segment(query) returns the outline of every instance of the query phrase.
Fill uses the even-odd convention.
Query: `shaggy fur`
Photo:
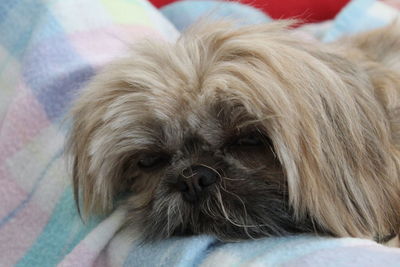
[[[127,57],[112,63],[97,75],[75,103],[72,114],[73,122],[68,147],[73,163],[73,180],[76,199],[84,214],[108,212],[118,204],[127,211],[125,226],[137,225],[143,229],[144,238],[151,240],[168,237],[174,234],[211,234],[222,240],[236,240],[302,232],[314,232],[336,236],[366,237],[381,240],[388,235],[399,233],[400,219],[400,72],[400,30],[396,25],[339,41],[328,45],[303,42],[292,35],[288,29],[290,22],[282,21],[269,24],[236,28],[224,22],[197,25],[187,32],[174,44],[146,41],[136,45]],[[198,202],[185,201],[176,185],[184,170],[194,165],[209,168],[219,179]]]

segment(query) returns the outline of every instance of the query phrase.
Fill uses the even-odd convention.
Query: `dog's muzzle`
[[[209,187],[216,183],[219,175],[213,170],[205,166],[199,165],[195,165],[187,168],[180,174],[177,181],[175,185],[176,187],[181,193],[184,199],[189,202],[196,202],[209,191]]]

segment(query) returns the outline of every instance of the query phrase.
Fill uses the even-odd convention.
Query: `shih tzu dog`
[[[67,147],[72,159],[75,196],[83,214],[104,213],[119,205],[127,212],[124,227],[140,227],[144,240],[155,240],[181,234],[209,234],[225,241],[309,232],[341,237],[347,236],[371,238],[383,242],[397,234],[400,226],[400,29],[395,25],[327,44],[314,44],[300,40],[291,33],[289,20],[267,24],[237,28],[225,22],[201,23],[189,30],[175,43],[145,41],[135,45],[130,55],[105,67],[82,92],[72,111],[72,127]]]

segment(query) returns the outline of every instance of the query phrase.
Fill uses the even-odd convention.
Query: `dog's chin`
[[[229,218],[213,218],[204,212],[200,211],[190,214],[198,220],[194,222],[183,223],[175,220],[177,218],[159,217],[156,218],[151,215],[147,218],[143,220],[143,229],[142,236],[143,240],[152,242],[165,239],[173,236],[184,237],[198,235],[207,235],[212,236],[221,241],[226,242],[233,242],[251,239],[256,239],[264,237],[277,236],[285,236],[298,233],[312,232],[311,224],[297,224],[290,218],[281,218],[279,220],[269,218],[263,222],[255,223],[253,219],[253,224],[240,224],[233,221]],[[168,227],[168,219],[175,228]],[[262,220],[262,218],[257,219]]]
[[[271,186],[266,184],[263,189],[262,184],[258,184],[258,189],[242,195],[238,192],[216,189],[206,197],[199,201],[191,203],[184,200],[179,194],[163,192],[165,190],[159,190],[151,201],[145,206],[130,212],[127,223],[131,225],[140,225],[143,240],[152,242],[175,236],[188,236],[204,234],[214,237],[221,241],[230,242],[273,236],[284,236],[299,233],[312,232],[316,230],[309,219],[295,220],[292,210],[288,206],[285,196],[280,192],[271,192]],[[267,190],[271,194],[264,194]]]

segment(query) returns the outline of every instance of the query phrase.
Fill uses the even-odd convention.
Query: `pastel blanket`
[[[108,225],[100,222],[104,218],[93,218],[84,225],[77,213],[72,195],[69,177],[63,156],[64,136],[68,126],[65,120],[65,115],[75,94],[96,71],[100,67],[119,55],[123,54],[131,42],[145,36],[173,40],[178,36],[178,31],[145,0],[66,0],[58,1],[36,0],[0,0],[0,266],[54,266],[59,263],[75,248],[80,248],[80,265],[87,266],[114,234],[107,230],[107,234],[96,236],[90,246],[81,241],[87,236],[92,237],[98,227],[104,227]]]
[[[65,116],[75,95],[98,69],[114,58],[123,55],[130,43],[145,36],[173,41],[179,34],[170,23],[145,0],[2,0],[0,4],[0,266],[197,266],[394,266],[400,266],[400,250],[381,246],[371,241],[348,238],[340,239],[315,237],[304,235],[286,238],[271,238],[239,243],[223,244],[208,236],[185,238],[174,238],[150,245],[139,244],[134,235],[115,234],[121,222],[122,212],[118,211],[104,218],[95,217],[83,224],[75,209],[69,177],[63,155],[64,138],[69,125],[65,121]],[[353,0],[333,22],[319,26],[306,26],[303,32],[312,34],[321,40],[330,41],[346,34],[350,34],[386,24],[396,16],[397,11],[382,3],[371,0]]]

